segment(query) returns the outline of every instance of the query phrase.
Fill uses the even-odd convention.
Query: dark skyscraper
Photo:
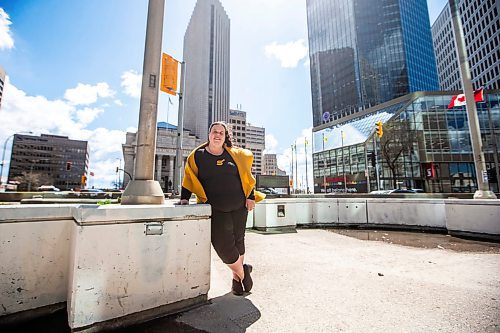
[[[313,116],[313,125],[317,126],[350,115],[359,111],[415,91],[439,89],[431,32],[426,0],[383,0],[375,2],[371,0],[307,0],[307,9]]]

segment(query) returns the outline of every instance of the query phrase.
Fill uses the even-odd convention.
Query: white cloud
[[[90,171],[94,171],[96,176],[91,178],[95,187],[109,187],[114,178],[116,165],[110,167],[108,161],[114,158],[122,158],[122,144],[125,140],[126,131],[112,130],[98,128],[93,130],[86,128],[97,116],[105,111],[100,108],[87,108],[79,109],[70,102],[62,100],[50,100],[42,96],[30,96],[10,83],[7,76],[2,105],[0,127],[0,142],[4,142],[11,134],[32,131],[34,135],[45,134],[65,135],[72,139],[89,141],[89,155]],[[3,174],[6,175],[8,169],[7,164]],[[6,157],[10,156],[10,152],[6,151]]]
[[[11,33],[9,25],[13,24],[12,23],[9,16],[4,10],[3,8],[0,8],[0,49],[10,49],[14,47],[14,40]]]
[[[129,70],[129,71],[123,73],[121,77],[122,80],[121,85],[123,87],[124,91],[125,94],[135,98],[140,98],[142,79],[142,74],[140,74],[133,70]]]
[[[119,106],[123,106],[123,102],[122,104],[121,100],[117,100],[119,99],[115,100],[114,99],[114,103]]]
[[[266,147],[263,153],[266,154],[276,154],[276,149],[278,145],[278,141],[277,140],[273,134],[267,134],[265,137],[265,147]]]
[[[304,43],[304,39],[299,39],[299,40],[283,44],[279,44],[275,42],[265,46],[265,51],[266,57],[271,58],[276,58],[281,62],[281,66],[285,68],[293,68],[297,67],[298,63],[307,56],[308,50]]]
[[[85,126],[91,123],[100,113],[104,112],[104,110],[102,109],[96,108],[92,109],[90,108],[86,108],[82,110],[79,110],[76,112],[78,121],[82,126]]]
[[[78,83],[77,88],[67,89],[63,97],[68,100],[72,105],[88,105],[96,102],[99,97],[111,97],[116,93],[112,90],[111,90],[108,84],[104,82],[101,82],[94,86],[86,84]]]
[[[294,175],[290,178],[297,178],[294,187],[297,186],[302,190],[306,190],[306,177],[309,187],[309,191],[313,192],[313,180],[312,157],[312,127],[301,130],[301,134],[294,141],[289,148],[284,149],[282,153],[277,155],[278,165],[280,169],[285,170],[288,175],[291,175],[292,167]],[[293,166],[291,165],[292,159],[292,145],[294,146],[293,153]],[[306,175],[306,160],[307,162],[307,178]],[[307,139],[307,147],[305,144]],[[306,155],[306,149],[307,151],[307,158]]]

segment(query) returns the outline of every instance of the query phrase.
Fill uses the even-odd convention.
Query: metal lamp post
[[[154,172],[157,128],[157,113],[158,95],[160,79],[161,45],[162,41],[163,23],[165,0],[149,0],[145,47],[141,93],[139,118],[139,122],[137,134],[137,145],[136,162],[134,168],[134,179],[129,182],[122,196],[121,204],[164,204],[164,194],[159,182],[154,180]]]

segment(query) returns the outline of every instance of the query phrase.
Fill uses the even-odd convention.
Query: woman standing
[[[185,169],[180,204],[187,204],[192,193],[196,194],[198,202],[210,204],[212,209],[211,222],[211,242],[219,257],[231,270],[233,275],[232,284],[232,292],[236,295],[242,295],[244,291],[248,292],[252,289],[253,283],[251,276],[252,266],[244,263],[245,246],[244,237],[248,211],[254,210],[255,204],[266,196],[254,190],[255,179],[251,173],[253,158],[252,152],[246,149],[233,147],[227,127],[224,122],[215,122],[210,125],[208,141],[192,151],[188,157]]]

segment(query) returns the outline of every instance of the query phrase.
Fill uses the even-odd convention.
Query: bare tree
[[[416,139],[416,132],[410,129],[409,122],[407,121],[395,121],[384,124],[383,135],[380,140],[381,148],[381,154],[390,169],[393,183],[393,188],[397,188],[397,180],[398,176],[402,175],[403,157],[406,154],[410,154],[413,147],[413,144]]]
[[[13,178],[13,180],[19,182],[19,188],[23,190],[31,191],[44,184],[52,184],[52,178],[48,178],[46,174],[42,173],[34,172],[22,172],[20,176]]]

